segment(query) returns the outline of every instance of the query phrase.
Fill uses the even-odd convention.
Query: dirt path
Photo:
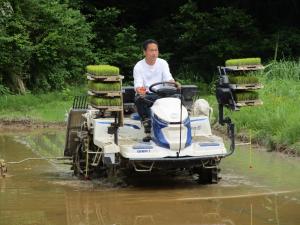
[[[1,119],[0,122],[0,133],[2,133],[10,131],[31,131],[37,129],[49,128],[58,129],[65,129],[66,127],[66,122],[43,122],[28,120],[5,120]]]

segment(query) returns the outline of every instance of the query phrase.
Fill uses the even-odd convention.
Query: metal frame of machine
[[[76,175],[86,178],[90,178],[94,175],[102,176],[106,176],[113,171],[120,169],[131,169],[137,172],[150,172],[157,169],[181,169],[188,170],[193,174],[198,174],[198,183],[216,183],[220,180],[219,173],[219,164],[221,159],[233,153],[234,149],[234,125],[229,118],[223,118],[223,106],[227,106],[226,102],[219,102],[219,121],[221,125],[228,124],[228,134],[231,140],[230,151],[227,152],[222,139],[211,134],[209,119],[207,116],[189,117],[192,122],[192,127],[198,129],[203,126],[208,126],[208,136],[194,136],[193,139],[201,140],[196,142],[198,153],[193,155],[194,150],[187,150],[189,147],[180,150],[171,154],[159,154],[156,152],[150,155],[151,148],[159,149],[161,153],[166,150],[163,147],[140,142],[140,139],[134,137],[130,145],[122,143],[128,134],[138,130],[142,131],[140,121],[127,117],[124,118],[123,124],[119,123],[120,113],[134,112],[134,91],[133,87],[124,87],[123,92],[124,112],[118,111],[108,113],[106,110],[96,109],[87,105],[85,96],[75,98],[73,106],[69,113],[65,151],[65,156],[72,156],[73,160],[72,168]],[[184,85],[181,90],[182,103],[186,105],[188,110],[190,111],[194,99],[197,94],[197,87],[193,85]],[[224,88],[220,80],[218,87]],[[207,121],[209,125],[199,122],[199,121]],[[136,154],[126,154],[132,150]],[[195,127],[193,121],[198,121]],[[125,138],[120,138],[125,132]],[[202,153],[200,147],[204,148]]]

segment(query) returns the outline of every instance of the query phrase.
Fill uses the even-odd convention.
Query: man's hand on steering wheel
[[[181,88],[181,84],[177,81],[173,81],[176,85],[176,86],[179,91]]]
[[[172,80],[170,82],[175,84],[175,86],[177,89],[178,90],[179,90],[181,89],[181,85],[178,81]]]
[[[153,93],[158,94],[158,95],[166,97],[167,96],[171,96],[177,93],[178,89],[180,88],[180,84],[177,83],[174,80],[170,81],[158,82],[153,84],[149,87],[149,91]],[[153,88],[159,86],[161,86],[159,85],[164,85],[158,88],[159,89]]]

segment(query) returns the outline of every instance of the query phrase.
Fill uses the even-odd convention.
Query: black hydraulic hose
[[[235,127],[234,123],[232,123],[231,119],[228,117],[224,118],[224,112],[223,105],[221,104],[219,104],[219,122],[222,126],[226,124],[228,132],[227,133],[227,134],[229,138],[231,143],[230,144],[230,152],[229,152],[223,156],[224,158],[229,156],[233,154],[235,150]]]
[[[224,158],[229,156],[233,154],[235,150],[235,125],[232,123],[231,123],[227,126],[229,126],[230,132],[230,138],[231,142],[230,147],[230,152],[227,153],[224,157]]]

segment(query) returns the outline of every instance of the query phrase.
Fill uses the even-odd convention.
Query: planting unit
[[[86,74],[88,82],[88,101],[91,108],[99,109],[102,114],[113,114],[119,118],[118,121],[119,125],[122,125],[123,121],[123,98],[121,89],[123,76],[119,75],[119,68],[113,66],[105,65],[90,65],[86,68],[88,73]]]
[[[264,104],[259,98],[259,93],[256,91],[264,87],[259,82],[258,78],[253,74],[256,71],[265,69],[261,62],[260,58],[245,58],[243,59],[231,59],[226,61],[224,67],[218,67],[220,75],[222,79],[223,85],[227,86],[230,90],[232,96],[232,100],[234,103],[235,107],[252,106]]]

